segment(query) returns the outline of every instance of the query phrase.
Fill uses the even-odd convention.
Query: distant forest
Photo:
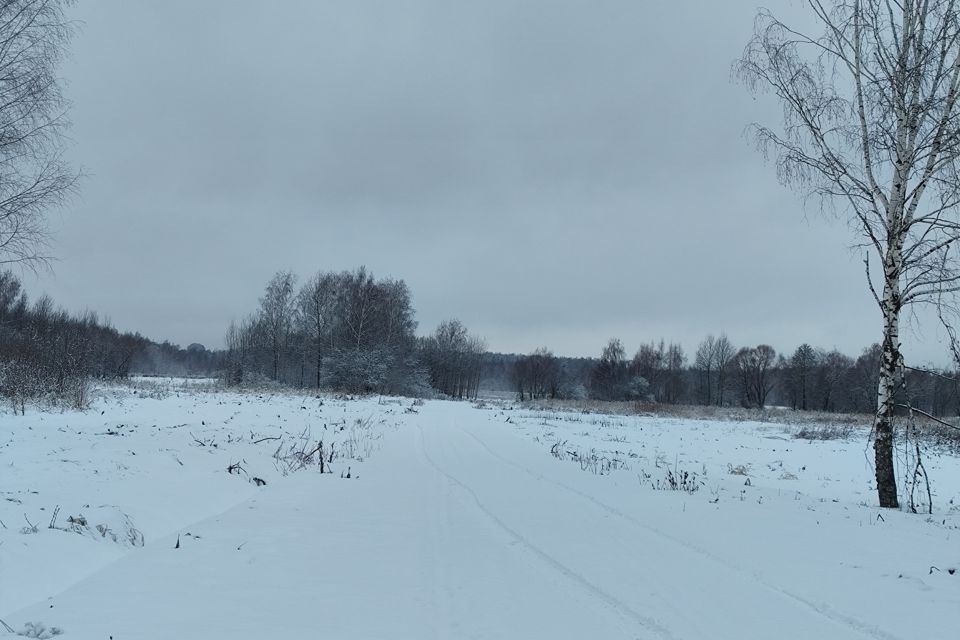
[[[376,278],[364,268],[345,272],[319,272],[298,287],[295,274],[280,271],[267,283],[257,309],[246,318],[227,327],[224,350],[210,350],[197,343],[183,347],[118,330],[92,312],[74,315],[56,307],[48,296],[30,302],[19,279],[11,272],[0,272],[0,393],[20,412],[30,402],[86,406],[94,381],[123,379],[133,375],[216,377],[229,387],[275,385],[356,393],[375,393],[458,398],[498,397],[524,401],[550,399],[751,407],[783,406],[798,410],[871,413],[875,408],[881,347],[873,344],[856,357],[804,344],[785,354],[767,345],[737,347],[724,335],[707,336],[690,355],[679,344],[661,341],[642,344],[631,356],[618,338],[611,339],[594,358],[562,358],[544,346],[527,355],[494,353],[459,320],[444,321],[428,335],[418,335],[410,291],[402,280]],[[955,371],[907,370],[899,391],[915,407],[937,416],[960,415],[960,394]]]
[[[9,271],[0,272],[0,393],[21,413],[29,402],[61,404],[82,408],[88,404],[93,381],[123,379],[133,374],[190,376],[211,374],[220,368],[220,355],[196,344],[183,349],[168,342],[157,343],[136,333],[122,333],[91,311],[75,315],[57,307],[47,295],[30,302],[18,277]]]
[[[875,343],[855,357],[805,344],[785,354],[768,345],[736,346],[724,334],[706,336],[691,355],[681,345],[661,340],[643,344],[630,356],[620,339],[611,339],[594,358],[571,358],[554,355],[546,346],[524,355],[493,353],[458,320],[443,321],[431,334],[419,337],[409,290],[403,280],[377,279],[363,267],[351,272],[319,272],[298,287],[295,274],[280,271],[267,284],[258,309],[242,321],[229,326],[222,378],[231,385],[271,383],[360,393],[437,394],[453,398],[510,397],[521,401],[547,399],[633,401],[642,403],[683,404],[754,407],[784,406],[799,410],[870,413],[875,410],[881,347]],[[938,416],[960,414],[960,394],[955,371],[923,371],[908,369],[899,385],[899,394],[909,397],[912,406]]]
[[[791,354],[780,354],[767,345],[731,350],[729,358],[709,359],[710,345],[726,341],[722,334],[719,339],[710,336],[701,343],[694,358],[690,361],[679,346],[654,343],[641,346],[633,357],[628,359],[619,340],[613,339],[598,359],[557,357],[544,348],[528,355],[485,353],[480,391],[481,396],[515,397],[519,399],[586,399],[632,401],[644,403],[762,408],[776,406],[799,410],[847,413],[873,413],[877,390],[880,344],[874,344],[854,358],[833,350],[828,351],[803,344]],[[908,371],[900,393],[910,396],[912,406],[938,416],[960,415],[960,394],[954,371]]]

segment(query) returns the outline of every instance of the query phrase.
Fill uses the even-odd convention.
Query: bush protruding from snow
[[[144,536],[135,526],[128,515],[115,506],[104,505],[99,507],[88,509],[83,513],[76,516],[68,516],[66,527],[50,527],[85,535],[98,539],[106,539],[118,544],[131,547],[140,547],[144,545]]]
[[[63,634],[62,629],[55,627],[46,627],[43,623],[37,622],[27,622],[23,630],[17,633],[18,636],[42,640],[46,640]]]

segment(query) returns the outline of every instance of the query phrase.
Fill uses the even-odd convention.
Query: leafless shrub
[[[915,434],[929,446],[945,449],[956,453],[960,453],[960,426],[952,428],[942,424],[928,422],[922,426],[918,426]]]
[[[119,380],[114,383],[116,384],[129,387],[134,395],[143,398],[162,400],[170,396],[173,392],[169,383],[163,380],[150,380],[139,378],[137,379]]]
[[[55,518],[51,520],[49,528],[55,530],[84,535],[99,539],[106,539],[119,544],[134,547],[144,547],[145,540],[141,531],[136,528],[128,515],[115,507],[104,506],[96,508],[99,514],[98,519],[103,518],[107,521],[91,526],[90,519],[82,514],[68,516],[66,520],[66,526],[61,527],[55,526]],[[112,526],[106,522],[111,522]]]
[[[315,464],[314,456],[319,454],[321,462],[324,456],[321,452],[323,445],[322,441],[314,444],[309,427],[303,430],[300,435],[292,439],[287,443],[282,439],[273,455],[275,466],[281,474],[285,476]]]
[[[835,425],[831,426],[804,426],[793,436],[798,439],[803,439],[811,441],[820,441],[839,440],[849,438],[855,432],[848,426]]]
[[[20,529],[20,533],[26,535],[33,534],[37,534],[39,531],[38,525],[31,523],[26,514],[24,514],[24,518],[27,523],[27,526]]]
[[[363,419],[357,418],[350,425],[346,440],[343,441],[342,446],[344,453],[344,457],[361,461],[370,457],[379,446],[382,435],[374,430],[372,416]]]
[[[28,622],[22,631],[16,633],[17,636],[42,640],[46,640],[63,634],[63,630],[57,627],[47,627],[43,624],[38,622]]]
[[[562,441],[558,441],[553,444],[550,449],[550,452],[552,456],[560,460],[566,460],[567,453],[565,448],[567,443],[567,440]]]
[[[665,476],[663,480],[658,480],[650,485],[656,490],[673,491],[681,491],[691,493],[698,491],[704,482],[700,480],[695,472],[680,471],[667,468]]]
[[[572,400],[545,399],[523,403],[523,407],[542,412],[553,412],[555,418],[568,421],[583,415],[596,414],[602,416],[642,416],[725,422],[759,422],[790,425],[864,426],[869,428],[872,424],[872,416],[865,414],[851,414],[811,411],[796,411],[788,408],[768,407],[762,410],[738,407],[667,404],[651,402],[622,402],[594,400]],[[569,417],[559,418],[565,412]]]
[[[598,453],[595,449],[583,450],[569,448],[566,440],[555,442],[550,449],[551,455],[560,460],[571,460],[578,463],[583,471],[588,471],[597,475],[607,475],[616,470],[629,469],[629,465],[621,456],[614,453]]]

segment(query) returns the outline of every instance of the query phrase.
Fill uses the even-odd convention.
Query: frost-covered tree
[[[422,340],[420,354],[429,373],[432,387],[444,394],[456,398],[476,397],[481,377],[483,357],[486,350],[483,340],[470,335],[466,327],[457,319],[443,321],[436,329],[433,335]]]
[[[562,392],[564,371],[558,358],[547,347],[541,347],[530,354],[519,358],[514,364],[512,372],[512,378],[520,401],[527,399],[558,398]]]
[[[338,280],[337,276],[331,273],[319,272],[305,283],[298,294],[299,316],[302,323],[302,331],[306,342],[303,345],[304,358],[309,351],[315,370],[315,385],[320,388],[322,380],[322,364],[324,355],[333,349],[334,324],[339,301]]]
[[[319,273],[298,291],[294,291],[295,275],[281,271],[268,283],[257,314],[228,329],[227,380],[234,384],[255,383],[264,379],[285,384],[324,386],[352,392],[391,392],[426,388],[426,375],[416,357],[415,321],[409,291],[403,281],[388,279],[377,280],[364,267],[351,272]]]
[[[630,366],[630,375],[641,377],[649,384],[651,393],[656,402],[673,404],[679,402],[685,389],[685,367],[686,357],[681,345],[673,343],[667,344],[663,339],[658,343],[652,342],[641,346],[635,354]]]
[[[271,364],[270,378],[275,381],[284,381],[296,311],[295,283],[297,278],[290,272],[281,271],[275,274],[267,285],[263,296],[260,300],[259,319],[262,325]]]
[[[894,508],[899,504],[894,464],[895,393],[904,365],[901,352],[900,323],[904,309],[913,304],[933,304],[952,337],[953,331],[946,316],[956,311],[955,294],[960,286],[960,269],[956,254],[960,237],[960,19],[956,0],[807,0],[807,5],[821,32],[808,34],[779,20],[767,10],[759,14],[753,36],[735,70],[753,91],[771,90],[783,105],[783,128],[754,127],[762,148],[776,158],[779,178],[847,215],[858,233],[864,252],[868,282],[882,320],[882,348],[874,422],[875,473],[880,506]]]
[[[625,387],[629,380],[630,373],[623,344],[618,338],[611,338],[603,350],[599,361],[591,373],[590,386],[590,394],[593,398],[603,400],[619,400],[624,399]]]

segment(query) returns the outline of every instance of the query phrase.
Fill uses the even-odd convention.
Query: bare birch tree
[[[25,263],[31,266],[46,259],[42,252],[47,240],[46,213],[52,208],[62,205],[74,190],[78,177],[62,158],[65,145],[66,112],[67,106],[56,71],[65,53],[72,31],[64,11],[70,0],[0,0],[0,263]]]
[[[894,464],[895,389],[903,368],[899,333],[902,313],[909,305],[927,303],[938,307],[942,319],[954,307],[950,297],[960,286],[960,270],[955,256],[960,235],[960,178],[960,123],[957,103],[960,92],[960,24],[956,0],[806,0],[822,33],[808,34],[786,25],[766,10],[758,15],[753,36],[735,70],[741,80],[754,92],[770,90],[781,100],[785,124],[779,131],[760,125],[754,127],[761,148],[776,158],[779,178],[847,214],[861,239],[869,286],[882,317],[882,350],[874,426],[875,473],[880,506],[894,508],[899,505]],[[870,255],[878,260],[879,276],[871,270]]]

